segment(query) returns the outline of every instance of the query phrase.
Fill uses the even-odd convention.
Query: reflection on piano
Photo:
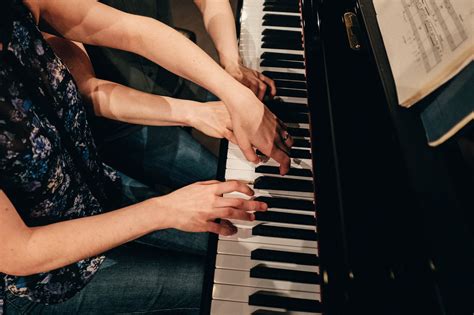
[[[233,221],[240,228],[235,236],[210,238],[209,261],[201,310],[203,314],[456,314],[474,310],[468,302],[474,295],[474,254],[472,201],[474,142],[472,130],[465,130],[455,139],[437,149],[428,148],[417,110],[408,111],[398,106],[388,64],[370,0],[245,0],[240,5],[240,51],[245,64],[274,79],[277,86],[277,99],[265,103],[288,127],[296,142],[291,152],[292,165],[288,176],[279,176],[277,163],[272,160],[257,166],[247,162],[237,146],[224,142],[221,148],[220,179],[248,181],[255,191],[256,198],[269,204],[268,212],[256,214],[255,222]]]

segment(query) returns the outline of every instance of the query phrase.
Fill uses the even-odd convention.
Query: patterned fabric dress
[[[13,29],[8,48],[1,53],[0,62],[0,187],[10,199],[21,217],[28,226],[38,226],[98,214],[113,207],[109,197],[114,193],[116,198],[119,188],[119,179],[116,173],[100,161],[86,118],[86,112],[76,85],[68,70],[44,40],[31,14],[21,1],[17,1],[13,15]],[[0,274],[0,315],[6,289],[16,295],[25,296],[34,301],[45,303],[56,303],[66,300],[75,294],[89,282],[104,260],[103,255],[83,260],[56,270],[29,276],[15,276]]]

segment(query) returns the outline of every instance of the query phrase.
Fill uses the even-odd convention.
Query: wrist
[[[148,200],[151,204],[150,210],[149,217],[152,221],[156,231],[158,229],[163,229],[174,228],[173,218],[170,214],[170,207],[166,201],[166,195],[152,198]]]
[[[242,65],[242,60],[239,55],[240,54],[233,54],[229,55],[223,54],[219,54],[219,58],[221,66],[225,69],[238,67]]]

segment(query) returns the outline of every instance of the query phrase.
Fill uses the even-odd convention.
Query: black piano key
[[[296,54],[289,54],[279,53],[269,52],[265,52],[261,55],[261,59],[266,60],[287,60],[300,61],[304,61],[304,57],[302,55]]]
[[[310,133],[308,129],[296,128],[294,128],[288,127],[287,130],[290,135],[294,137],[309,137],[310,135]]]
[[[265,105],[273,112],[273,111],[278,112],[288,112],[303,113],[307,113],[308,109],[307,105],[298,103],[294,103],[284,102],[277,99],[272,99],[274,100],[269,100],[265,101]]]
[[[285,123],[309,123],[309,116],[305,113],[292,112],[282,111],[272,111],[277,117]]]
[[[322,306],[320,302],[315,300],[287,297],[270,292],[258,291],[250,296],[248,303],[249,305],[266,307],[281,308],[291,311],[306,312],[322,312]]]
[[[316,254],[301,253],[289,252],[274,250],[259,248],[251,252],[251,260],[269,261],[274,262],[292,263],[302,265],[319,266],[319,258]]]
[[[299,10],[298,6],[294,6],[278,5],[264,5],[264,7],[263,11],[266,12],[270,11],[275,12],[281,12],[294,13],[298,13],[299,11]]]
[[[261,41],[264,42],[286,41],[289,41],[295,44],[303,45],[302,44],[302,39],[301,35],[278,35],[280,36],[272,35],[262,35]]]
[[[252,234],[258,236],[263,236],[279,238],[296,239],[312,241],[317,241],[317,233],[313,230],[304,229],[290,228],[278,226],[273,226],[265,224],[261,224],[256,226],[252,229]]]
[[[256,212],[255,215],[256,220],[261,221],[270,222],[285,223],[294,224],[311,225],[315,226],[317,220],[311,215],[307,215],[287,213],[282,212],[270,211],[271,210],[263,212]]]
[[[307,89],[307,87],[306,82],[296,81],[278,80],[274,80],[275,84],[277,88],[286,88],[303,89]]]
[[[250,278],[257,278],[277,280],[294,282],[298,283],[319,284],[319,274],[315,272],[282,269],[280,268],[275,268],[258,265],[254,267],[250,270]]]
[[[264,71],[261,73],[270,78],[275,79],[289,80],[296,81],[302,81],[306,82],[306,79],[304,74],[298,73],[289,73],[274,71]]]
[[[261,48],[281,49],[286,50],[303,51],[303,46],[299,43],[295,43],[284,41],[279,41],[265,42],[266,41],[262,42]]]
[[[264,3],[267,4],[284,3],[290,5],[299,5],[299,0],[265,0]]]
[[[262,165],[257,167],[256,167],[255,171],[256,173],[267,174],[279,174],[279,167],[274,166]],[[312,170],[304,169],[290,168],[289,171],[287,174],[288,175],[306,177],[312,177],[313,175],[311,171]]]
[[[266,176],[262,176],[255,179],[254,184],[254,189],[275,190],[295,191],[302,192],[313,192],[313,184],[312,180],[307,180],[288,178],[282,178]]]
[[[315,207],[312,201],[300,199],[296,199],[277,197],[270,197],[260,196],[255,198],[255,200],[267,203],[269,209],[273,208],[290,209],[308,211],[314,211]]]
[[[290,157],[292,158],[307,159],[311,159],[311,153],[309,150],[301,149],[291,149],[290,152]],[[257,155],[265,155],[258,150],[256,151]]]
[[[261,66],[268,67],[278,67],[282,68],[299,69],[304,69],[305,67],[304,63],[302,62],[289,61],[279,60],[262,60],[260,64]]]
[[[302,36],[302,32],[298,31],[280,30],[268,28],[267,28],[262,31],[262,35],[265,36],[285,37],[299,37],[301,40]]]
[[[263,20],[262,25],[267,26],[272,26],[291,27],[301,28],[301,24],[300,17],[298,16],[284,15],[274,14],[266,14],[263,16]]]
[[[292,89],[282,88],[278,88],[277,91],[276,95],[279,96],[295,97],[306,98],[307,96],[307,91],[305,90]]]
[[[294,143],[293,144],[294,147],[299,147],[310,148],[310,141],[306,139],[293,139]]]

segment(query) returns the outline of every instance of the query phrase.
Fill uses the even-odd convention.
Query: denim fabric
[[[105,254],[106,258],[99,270],[90,283],[75,296],[63,303],[51,305],[46,305],[32,302],[26,298],[21,298],[8,293],[5,308],[6,314],[188,314],[198,314],[205,264],[205,257],[208,233],[189,233],[176,230],[160,230],[145,236],[136,241],[121,246],[112,250]],[[123,189],[123,201],[124,205],[138,202],[160,194],[147,186],[121,173]]]
[[[197,181],[215,179],[217,168],[217,158],[208,151],[205,147],[200,144],[184,129],[180,127],[168,127],[142,126],[141,128],[129,134],[119,138],[104,142],[101,148],[101,152],[105,162],[121,172],[150,186],[157,184],[163,185],[173,189],[179,188]]]

